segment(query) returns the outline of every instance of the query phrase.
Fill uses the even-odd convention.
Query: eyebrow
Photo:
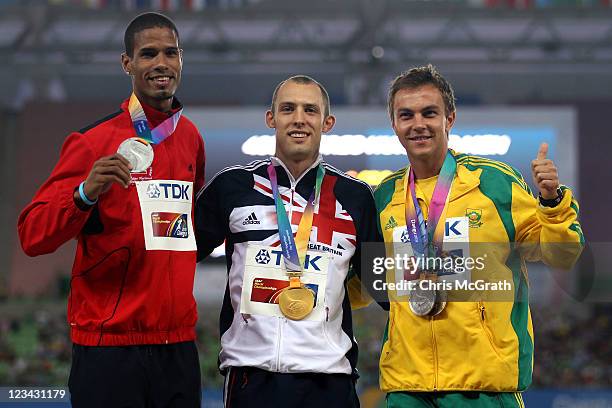
[[[294,102],[288,101],[280,101],[279,103],[278,101],[278,106],[289,106],[294,107],[298,105],[302,105],[306,108],[313,108],[317,110],[320,110],[319,106],[317,104],[307,103],[302,104]]]
[[[441,108],[436,105],[428,105],[421,109],[421,111],[434,110],[438,110]],[[414,113],[414,110],[409,108],[400,108],[396,111],[399,113]]]
[[[159,48],[155,47],[144,47],[139,50],[139,53],[150,52],[158,52],[159,50]],[[171,46],[167,47],[161,47],[161,48],[163,51],[174,50],[178,51],[180,49],[176,46]]]

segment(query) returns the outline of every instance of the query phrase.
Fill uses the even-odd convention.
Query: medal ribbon
[[[440,251],[443,238],[443,228],[437,228],[437,226],[445,206],[456,170],[456,161],[450,151],[448,151],[439,175],[430,204],[430,209],[428,215],[427,223],[425,223],[424,216],[419,204],[416,196],[415,177],[412,165],[409,170],[408,181],[408,186],[406,193],[406,203],[405,207],[407,226],[411,245],[416,255],[422,257],[426,255],[426,250],[428,256],[435,255]],[[431,244],[436,245],[439,250],[435,250]]]
[[[325,171],[322,165],[318,166],[315,185],[303,213],[294,239],[293,232],[278,189],[277,175],[274,166],[271,162],[267,169],[270,180],[274,198],[276,209],[279,234],[285,266],[288,273],[301,273],[304,263],[305,256],[312,226],[314,214],[314,205],[319,200],[322,182],[324,177]]]
[[[174,132],[176,128],[182,113],[182,108],[152,130],[150,128],[148,124],[147,119],[141,104],[135,94],[132,92],[128,106],[128,110],[132,120],[137,136],[152,144],[158,144],[162,142]]]

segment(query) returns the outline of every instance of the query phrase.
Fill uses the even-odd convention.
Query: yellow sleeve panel
[[[579,208],[571,190],[563,186],[564,196],[561,202],[554,208],[541,206],[536,198],[518,185],[512,183],[512,215],[514,224],[516,228],[515,241],[520,246],[522,254],[527,261],[541,261],[550,266],[566,269],[571,268],[580,255],[584,243],[584,239],[581,227],[577,219]]]

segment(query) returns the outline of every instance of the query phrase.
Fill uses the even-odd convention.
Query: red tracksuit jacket
[[[134,183],[126,189],[115,183],[108,191],[100,196],[97,204],[87,211],[80,210],[74,203],[73,196],[75,189],[87,177],[94,162],[102,157],[114,154],[125,139],[136,136],[125,100],[121,106],[121,110],[82,130],[71,134],[63,145],[60,158],[51,175],[19,217],[18,230],[23,249],[30,257],[53,252],[69,239],[76,238],[78,243],[72,271],[71,288],[68,305],[68,318],[73,342],[84,345],[125,345],[170,343],[193,340],[195,336],[194,326],[197,319],[196,304],[192,293],[196,261],[196,251],[146,250],[140,201]],[[154,146],[154,161],[145,178],[156,180],[174,180],[193,183],[193,191],[189,192],[193,204],[196,194],[204,183],[204,143],[194,124],[182,115],[174,133],[160,144]],[[167,115],[142,104],[152,129],[165,119]],[[175,98],[174,112],[181,106]]]

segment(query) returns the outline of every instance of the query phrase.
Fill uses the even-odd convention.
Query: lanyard
[[[182,113],[182,108],[152,130],[150,129],[142,106],[135,94],[132,92],[128,106],[128,110],[132,120],[133,126],[136,132],[137,136],[152,144],[158,144],[162,142],[174,132]]]
[[[431,244],[441,244],[443,237],[443,228],[437,228],[441,216],[444,210],[449,194],[451,186],[456,170],[456,161],[450,151],[448,151],[437,181],[430,204],[430,209],[428,216],[427,223],[425,223],[424,216],[416,197],[415,176],[412,167],[410,167],[408,177],[408,187],[406,190],[406,205],[405,203],[407,228],[410,238],[411,245],[416,256],[424,256],[437,255],[441,246],[434,248]]]
[[[299,224],[295,239],[294,240],[292,229],[279,192],[278,187],[277,174],[274,166],[271,162],[267,169],[271,184],[276,208],[278,227],[283,256],[287,272],[301,274],[302,270],[313,221],[315,203],[319,200],[322,182],[324,177],[325,171],[322,165],[318,165],[315,186],[308,200]]]

